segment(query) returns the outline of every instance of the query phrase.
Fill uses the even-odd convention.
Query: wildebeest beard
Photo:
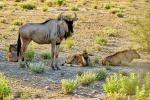
[[[64,33],[66,34],[64,36],[66,40],[68,37],[71,37],[71,35],[73,32],[73,26],[68,24],[67,22],[68,30],[69,31]]]

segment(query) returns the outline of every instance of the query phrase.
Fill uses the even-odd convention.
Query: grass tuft
[[[29,68],[30,68],[32,73],[37,74],[43,73],[45,70],[45,65],[42,63],[31,63],[30,65],[29,63]]]
[[[32,61],[34,57],[35,53],[33,50],[27,50],[25,53],[25,57],[27,61]]]
[[[11,89],[8,83],[8,81],[4,75],[2,74],[0,74],[0,99],[2,99],[2,100],[6,97],[10,96],[12,92],[11,93]]]
[[[83,73],[81,76],[77,76],[77,79],[81,85],[86,86],[84,85],[89,85],[90,84],[96,80],[96,74],[93,72],[87,72]]]
[[[78,85],[77,81],[64,79],[60,81],[62,82],[61,83],[62,89],[64,93],[65,94],[69,94],[74,93],[76,89],[78,86]]]
[[[45,52],[41,53],[41,58],[44,59],[51,59],[52,58],[50,53],[48,52]]]

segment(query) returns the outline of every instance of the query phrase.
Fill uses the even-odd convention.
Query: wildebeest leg
[[[56,45],[55,52],[55,68],[56,66],[57,70],[61,70],[60,69],[58,66],[58,62],[59,58],[58,60],[59,52],[59,46],[61,45]]]
[[[23,42],[21,49],[21,60],[24,61],[25,52],[27,48],[27,47],[29,44],[31,40],[22,39],[22,44]]]
[[[55,49],[56,45],[52,43],[51,46],[51,52],[52,56],[51,65],[52,69],[55,70],[54,63],[55,59],[54,55],[55,57],[54,52],[55,54]]]

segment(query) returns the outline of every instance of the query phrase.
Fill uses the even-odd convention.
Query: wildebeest
[[[67,39],[68,37],[72,36],[73,30],[73,22],[77,20],[77,16],[75,12],[74,15],[75,16],[70,18],[65,16],[64,17],[63,13],[61,13],[58,19],[50,19],[42,23],[28,23],[19,28],[19,32],[17,44],[17,56],[23,60],[24,60],[24,54],[27,48],[27,47],[31,41],[33,41],[39,44],[51,44],[51,49],[52,57],[51,66],[53,70],[57,69],[57,70],[61,69],[58,67],[58,60],[59,50],[59,46],[61,42],[63,39]]]

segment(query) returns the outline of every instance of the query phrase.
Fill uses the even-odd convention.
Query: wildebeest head
[[[64,12],[62,12],[59,16],[60,21],[61,20],[64,20],[68,26],[69,32],[72,33],[74,32],[73,28],[73,24],[75,20],[76,22],[78,18],[77,19],[77,14],[75,12],[73,17],[68,17],[63,15]]]

